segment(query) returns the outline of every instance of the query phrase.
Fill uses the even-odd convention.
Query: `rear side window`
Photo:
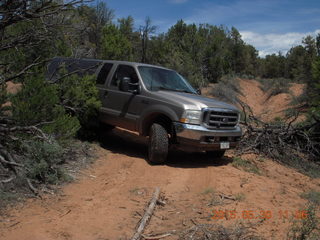
[[[105,63],[102,67],[97,77],[97,79],[96,83],[99,84],[103,85],[104,84],[106,80],[108,75],[109,75],[110,71],[112,68],[113,64],[109,63]]]
[[[65,72],[69,74],[75,74],[81,77],[85,76],[86,75],[91,75],[95,74],[97,70],[101,65],[101,61],[96,60],[84,59],[61,58],[55,58],[48,64],[47,68],[46,77],[49,80],[54,82],[60,79],[61,71]]]
[[[85,76],[86,75],[94,75],[97,69],[101,64],[101,62],[92,60],[72,59],[66,59],[65,61],[61,62],[59,67],[64,67],[68,73],[74,73],[81,77]]]
[[[135,70],[133,67],[126,65],[119,65],[112,79],[111,85],[115,86],[119,86],[120,81],[125,77],[129,77],[130,78],[132,83],[137,83],[139,80]]]

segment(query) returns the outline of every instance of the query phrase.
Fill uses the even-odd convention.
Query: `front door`
[[[109,84],[108,89],[104,94],[103,99],[103,104],[102,111],[107,119],[105,120],[110,124],[126,128],[126,129],[135,130],[137,116],[135,104],[140,96],[129,92],[120,91],[119,85],[120,87],[120,82],[124,77],[130,78],[132,83],[139,83],[139,79],[137,75],[136,70],[131,66],[122,64],[117,67]]]

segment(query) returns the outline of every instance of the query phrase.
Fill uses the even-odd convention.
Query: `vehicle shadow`
[[[111,131],[103,132],[99,133],[99,142],[102,147],[114,153],[120,153],[131,157],[144,158],[147,162],[147,138],[139,136],[137,133],[118,128],[116,128]],[[212,166],[221,166],[226,165],[232,162],[232,158],[228,157],[224,157],[219,159],[214,159],[203,152],[187,152],[174,150],[170,150],[168,155],[168,159],[165,165],[177,168],[202,168]]]
[[[136,133],[121,129],[115,128],[114,130],[99,133],[98,139],[100,146],[114,153],[120,153],[131,157],[146,158],[147,154],[147,139],[136,134]]]

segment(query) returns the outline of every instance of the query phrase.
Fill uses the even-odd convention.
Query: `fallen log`
[[[153,214],[154,209],[157,203],[160,193],[160,189],[161,188],[157,187],[154,192],[151,200],[148,207],[145,212],[135,233],[131,240],[139,240],[141,237],[145,227]]]

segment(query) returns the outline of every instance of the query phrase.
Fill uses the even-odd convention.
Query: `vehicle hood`
[[[234,106],[230,104],[225,103],[212,98],[205,97],[201,95],[192,94],[188,93],[171,91],[165,91],[161,90],[154,93],[160,97],[164,98],[167,100],[165,101],[170,101],[177,102],[183,105],[184,109],[187,109],[200,110],[203,108],[216,108],[229,109],[234,110],[239,112],[239,110]]]

